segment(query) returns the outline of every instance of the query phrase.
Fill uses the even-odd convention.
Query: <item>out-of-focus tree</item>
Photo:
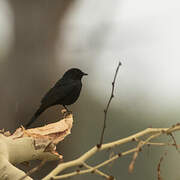
[[[0,115],[5,119],[7,119],[6,123],[3,121],[3,126],[8,128],[11,123],[13,130],[16,125],[14,123],[23,124],[22,119],[26,119],[31,112],[27,109],[31,108],[33,103],[37,97],[42,96],[42,90],[47,84],[57,71],[57,60],[55,54],[57,40],[59,40],[59,36],[61,32],[63,21],[70,8],[72,7],[75,1],[73,0],[56,0],[52,2],[47,0],[46,1],[42,0],[36,1],[37,0],[28,1],[18,0],[20,1],[8,0],[14,16],[14,40],[13,45],[7,58],[1,66],[0,71],[4,75],[0,77],[0,81],[3,85],[0,90],[1,92],[1,109],[3,113]],[[60,36],[62,43],[64,37]],[[8,112],[6,111],[8,106]]]

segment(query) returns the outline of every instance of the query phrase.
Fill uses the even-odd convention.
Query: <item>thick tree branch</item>
[[[12,179],[16,180],[23,179],[27,180],[32,179],[22,171],[14,166],[14,164],[18,164],[24,162],[38,159],[44,161],[42,162],[61,159],[64,157],[55,151],[56,149],[56,145],[66,137],[70,132],[72,125],[73,119],[71,114],[63,119],[55,123],[50,124],[42,127],[31,129],[26,130],[22,127],[17,129],[14,134],[10,135],[9,133],[1,133],[0,136],[0,179]],[[28,174],[31,174],[31,170]],[[37,168],[33,169],[36,170]]]

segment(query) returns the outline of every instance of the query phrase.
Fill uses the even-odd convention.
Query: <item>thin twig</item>
[[[162,132],[160,132],[155,134],[154,134],[150,136],[144,141],[140,141],[138,145],[137,146],[137,150],[134,154],[131,162],[129,166],[129,170],[128,168],[129,173],[132,173],[134,169],[135,162],[137,158],[139,153],[142,149],[143,146],[145,145],[151,140],[161,135]]]
[[[110,176],[97,169],[95,169],[94,172],[100,175],[101,176],[106,178],[107,179],[108,179],[112,176]],[[85,168],[86,167],[88,169],[92,169],[94,167],[90,166],[84,162],[83,164]],[[92,172],[93,172],[94,171],[92,171]]]
[[[158,180],[163,180],[163,178],[161,176],[161,164],[164,159],[164,158],[167,154],[167,152],[165,152],[163,156],[161,156],[160,160],[157,167],[157,171],[158,175],[157,176]]]
[[[175,146],[174,142],[173,144],[169,143],[155,142],[149,142],[145,145],[152,146],[150,145],[157,146]],[[180,146],[179,144],[178,146]]]
[[[172,133],[169,133],[169,134],[173,141],[177,151],[180,153],[180,151],[175,139]]]
[[[112,84],[111,96],[110,97],[106,107],[104,110],[104,121],[103,128],[101,134],[100,143],[96,146],[99,148],[100,148],[103,142],[105,130],[106,126],[107,114],[110,104],[114,96],[114,91],[116,78],[119,70],[120,65],[121,67],[121,62],[119,62],[117,67],[116,70]]]
[[[19,179],[19,180],[23,180],[24,179],[28,176],[40,169],[46,162],[45,158],[44,160],[42,160],[40,164],[27,172],[26,175]]]
[[[139,153],[140,152],[143,145],[143,143],[141,140],[137,146],[137,150],[134,154],[131,162],[128,169],[129,173],[132,173],[134,168],[134,165]]]

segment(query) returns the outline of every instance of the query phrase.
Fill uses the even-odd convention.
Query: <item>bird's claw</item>
[[[72,111],[66,109],[62,109],[61,112],[62,113],[64,118],[73,113],[72,112]]]

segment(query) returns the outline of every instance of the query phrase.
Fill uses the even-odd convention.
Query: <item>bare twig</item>
[[[161,176],[161,169],[160,171],[162,160],[163,162],[164,158],[167,154],[167,152],[165,152],[163,156],[161,156],[160,160],[157,167],[157,172],[158,174],[157,179],[159,180],[163,180],[163,178]]]
[[[100,143],[96,146],[99,148],[100,148],[103,142],[105,130],[106,126],[107,114],[110,104],[114,96],[114,91],[116,78],[119,70],[120,65],[121,67],[121,62],[119,62],[117,67],[116,70],[112,84],[111,96],[110,97],[106,107],[104,110],[104,121],[103,128],[101,134]]]
[[[143,145],[143,143],[141,140],[137,146],[137,152],[136,150],[133,156],[132,160],[129,166],[129,170],[128,170],[131,174],[133,171],[135,162],[138,156],[139,152],[140,152]]]
[[[177,151],[180,153],[180,151],[175,139],[175,138],[172,133],[169,133],[169,134],[172,139],[174,143],[174,147],[175,146]]]
[[[42,160],[40,164],[35,167],[27,172],[26,175],[19,179],[19,180],[23,180],[24,179],[28,176],[32,174],[41,168],[46,162],[45,158],[44,160]]]
[[[132,173],[134,168],[134,165],[139,153],[142,149],[143,146],[145,145],[151,140],[161,135],[161,133],[165,133],[163,132],[158,132],[160,133],[156,133],[150,136],[144,141],[140,141],[136,148],[137,148],[137,149],[134,154],[131,162],[129,166],[129,172]]]
[[[94,172],[100,175],[101,176],[107,178],[105,179],[109,179],[111,176],[108,175],[97,169],[93,170],[95,171],[91,171]],[[83,164],[85,168],[86,167],[88,169],[92,169],[94,167],[90,166],[84,162]]]
[[[153,145],[154,146],[175,146],[175,144],[173,143],[169,143],[155,142],[148,142],[147,145],[149,146]],[[180,145],[176,145],[179,147],[180,147]]]

